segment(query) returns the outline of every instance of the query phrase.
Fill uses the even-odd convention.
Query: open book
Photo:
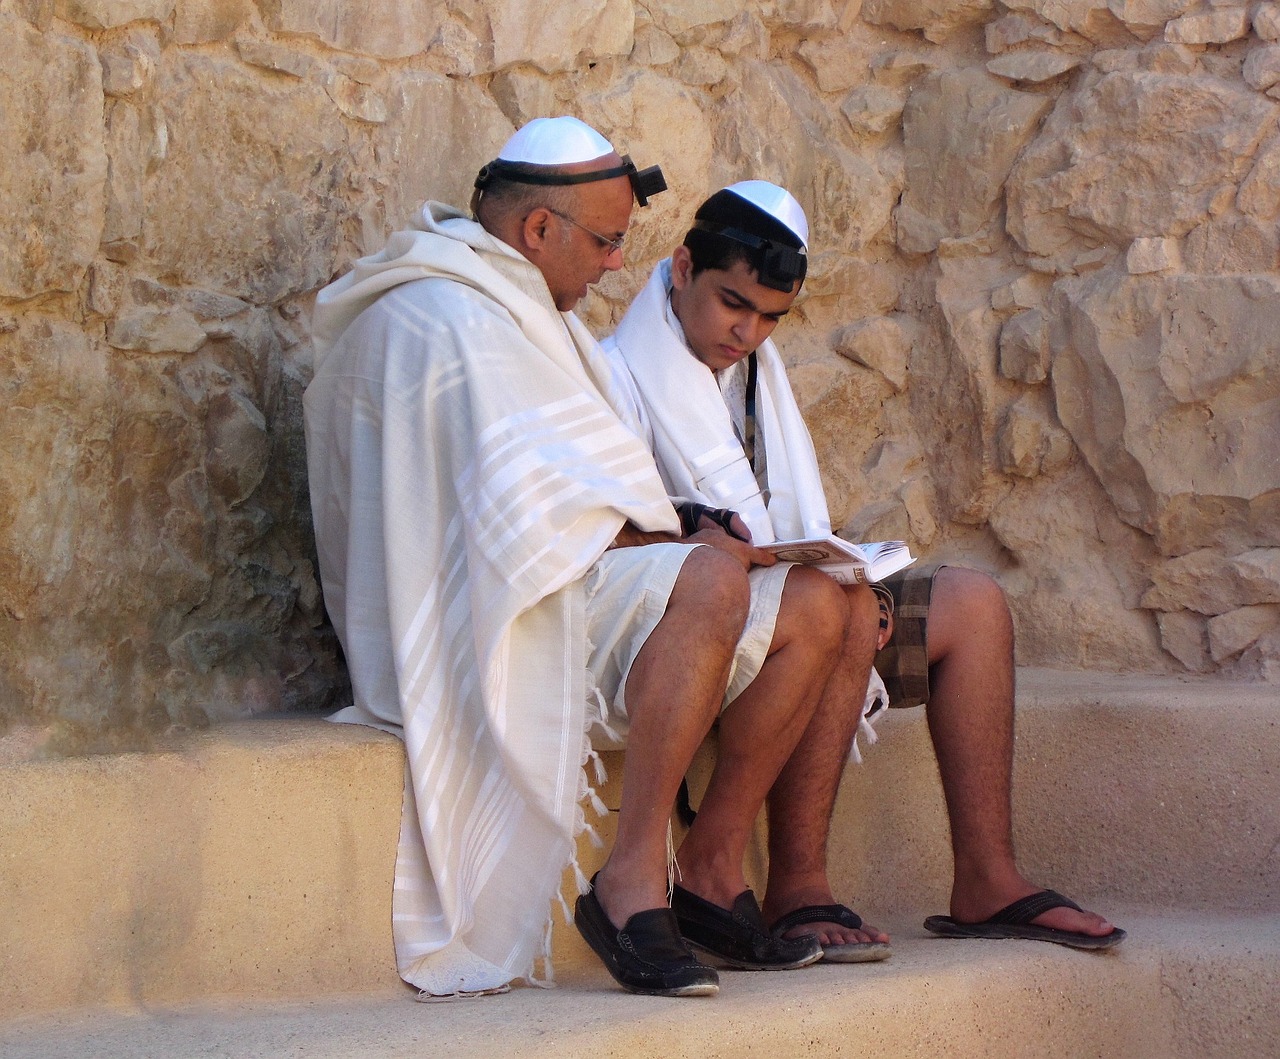
[[[778,560],[816,566],[839,583],[848,584],[876,582],[916,561],[903,541],[894,541],[854,544],[833,536],[822,538],[776,542],[758,546],[775,555]]]

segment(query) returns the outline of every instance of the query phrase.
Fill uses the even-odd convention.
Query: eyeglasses
[[[551,207],[546,207],[548,211],[593,236],[602,248],[608,247],[610,254],[622,251],[625,238],[625,234],[615,239],[610,239],[582,224],[569,215]]]

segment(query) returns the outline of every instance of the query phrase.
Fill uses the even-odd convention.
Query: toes
[[[1080,912],[1067,908],[1052,909],[1033,920],[1034,924],[1057,929],[1096,936],[1101,936],[1111,933],[1115,927],[1101,916],[1091,912]]]
[[[825,946],[846,944],[887,943],[890,936],[865,923],[864,929],[852,930],[834,923],[813,923],[786,933],[784,937],[793,938],[809,935],[816,936],[821,944]]]

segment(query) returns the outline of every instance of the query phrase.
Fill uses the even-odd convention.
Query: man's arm
[[[636,547],[650,544],[675,542],[704,544],[726,552],[738,559],[746,570],[754,566],[770,566],[776,563],[776,558],[770,553],[754,547],[746,540],[739,539],[727,533],[717,524],[704,516],[699,531],[687,536],[681,536],[673,533],[642,531],[629,522],[625,523],[613,541],[611,548]]]

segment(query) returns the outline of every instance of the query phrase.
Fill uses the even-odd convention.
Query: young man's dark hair
[[[785,224],[736,191],[727,188],[717,192],[704,202],[695,215],[694,223],[683,241],[692,258],[694,276],[707,269],[729,270],[739,261],[745,262],[758,276],[759,282],[774,289],[789,291],[795,283],[803,283],[807,266],[804,240]]]

